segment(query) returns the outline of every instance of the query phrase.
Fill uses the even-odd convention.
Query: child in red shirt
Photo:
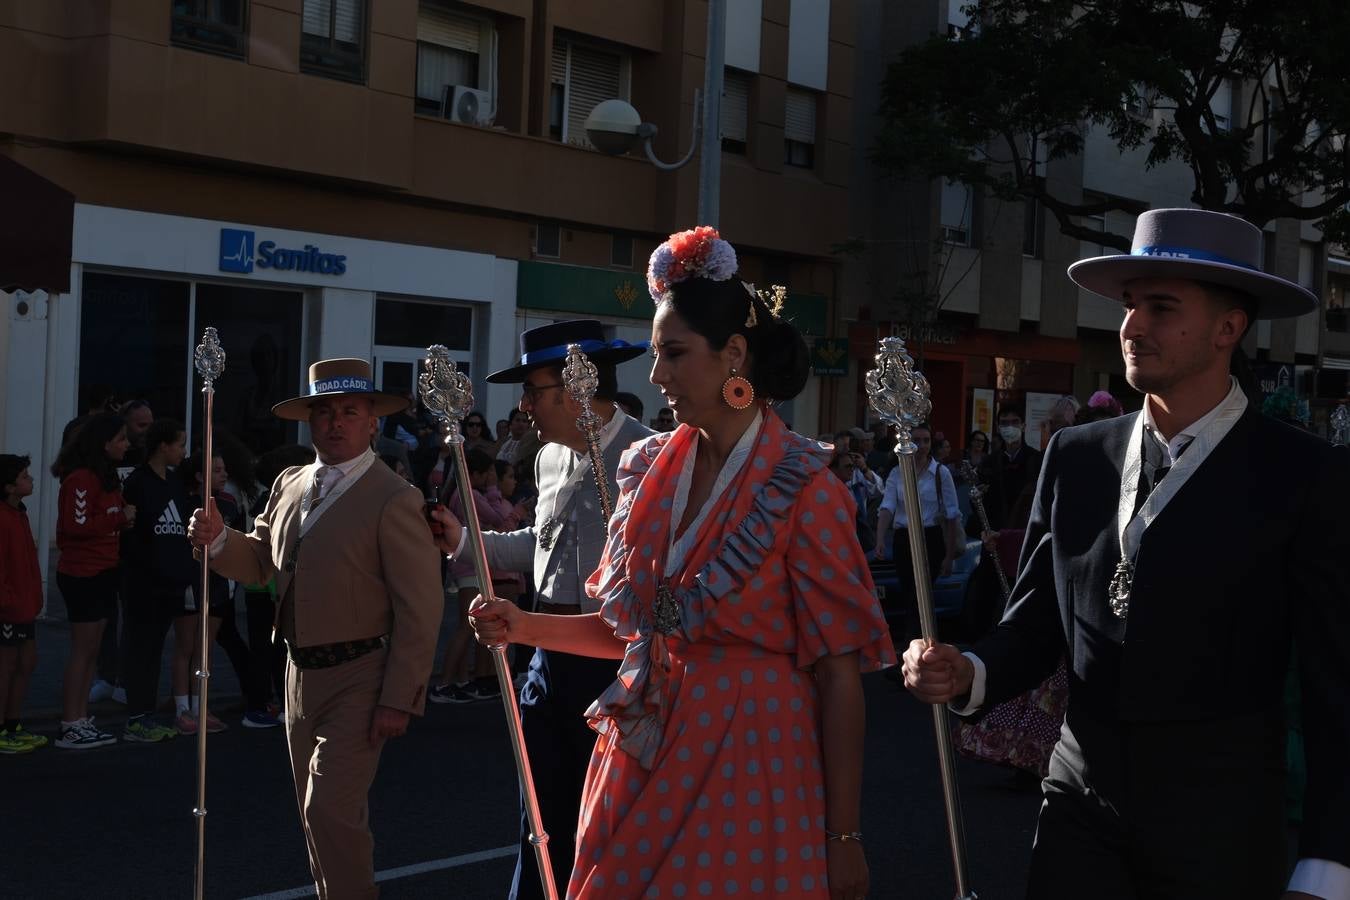
[[[6,454],[0,456],[0,484],[4,502],[0,504],[0,711],[4,714],[0,728],[0,754],[25,753],[47,744],[48,738],[24,730],[20,720],[21,708],[36,663],[35,620],[42,606],[42,585],[36,547],[23,498],[33,493],[33,481],[28,469],[29,457]]]
[[[119,586],[118,564],[120,532],[134,524],[136,508],[123,502],[116,468],[130,446],[122,418],[113,412],[90,416],[58,455],[51,472],[62,481],[58,501],[57,545],[60,552],[57,568],[57,583],[64,599],[71,628],[71,648],[64,675],[62,733],[55,746],[65,749],[87,749],[114,743],[117,738],[96,728],[87,710],[89,689],[102,636],[111,609],[115,607]]]

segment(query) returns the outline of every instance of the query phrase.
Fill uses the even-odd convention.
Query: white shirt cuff
[[[462,528],[460,539],[455,549],[452,553],[448,554],[447,559],[453,561],[461,555],[465,548],[467,541],[467,528]]]
[[[953,703],[947,704],[950,711],[959,716],[968,716],[978,711],[984,703],[986,688],[986,669],[984,664],[978,656],[970,652],[966,652],[962,654],[973,663],[974,671],[968,702],[963,707],[958,707]]]
[[[209,547],[209,553],[211,557],[216,557],[226,544],[227,538],[227,531],[223,529],[212,542]]]
[[[1313,858],[1299,859],[1288,885],[1288,890],[1300,892],[1328,900],[1345,900],[1350,897],[1350,867],[1334,861]]]

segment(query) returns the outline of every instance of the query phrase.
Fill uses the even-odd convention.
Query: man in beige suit
[[[370,448],[381,416],[403,409],[407,399],[375,391],[367,362],[356,359],[335,359],[312,364],[307,394],[274,406],[276,416],[309,424],[318,458],[313,465],[289,468],[277,477],[266,508],[248,535],[224,527],[214,506],[208,519],[200,509],[192,517],[188,535],[197,547],[209,546],[212,569],[238,582],[267,583],[275,574],[280,601],[276,623],[287,647],[285,720],[298,801],[318,896],[323,900],[377,897],[373,867],[373,840],[368,824],[368,795],[385,739],[404,734],[412,714],[422,714],[443,606],[439,556],[425,521],[420,494],[378,460]]]

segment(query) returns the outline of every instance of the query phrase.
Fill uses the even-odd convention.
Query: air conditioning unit
[[[484,125],[490,124],[492,115],[490,94],[486,91],[459,85],[445,85],[443,89],[443,98],[442,105],[444,117],[463,124]]]

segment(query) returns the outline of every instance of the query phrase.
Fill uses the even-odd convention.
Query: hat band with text
[[[329,393],[370,393],[375,391],[370,379],[359,376],[341,376],[332,378],[310,382],[310,395]]]
[[[1261,271],[1258,267],[1241,261],[1193,248],[1150,245],[1132,249],[1130,256],[1138,256],[1160,258],[1168,258],[1216,263],[1238,267],[1254,271]]]

